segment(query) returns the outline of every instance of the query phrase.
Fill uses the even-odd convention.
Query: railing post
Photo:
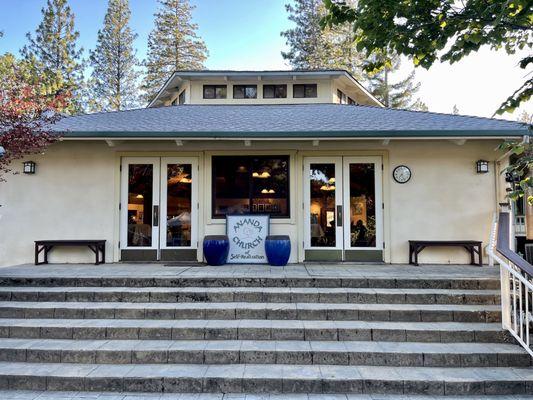
[[[508,270],[500,266],[501,296],[502,324],[503,329],[507,330],[511,329],[511,297],[510,278],[510,274]]]

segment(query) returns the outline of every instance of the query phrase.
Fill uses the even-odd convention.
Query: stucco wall
[[[33,157],[37,163],[37,172],[34,176],[26,175],[7,176],[8,181],[0,185],[0,265],[11,265],[33,261],[33,241],[39,239],[72,238],[102,238],[107,240],[107,260],[118,260],[118,193],[119,179],[118,168],[121,156],[160,155],[178,156],[182,154],[197,155],[204,170],[199,188],[200,212],[199,234],[201,239],[205,234],[224,233],[224,224],[210,219],[210,155],[215,154],[250,154],[254,153],[291,154],[291,219],[274,221],[271,229],[273,234],[290,234],[293,247],[291,262],[302,261],[303,253],[302,163],[305,156],[362,155],[380,155],[384,161],[383,186],[385,208],[384,219],[385,261],[404,264],[408,259],[408,239],[475,239],[487,242],[491,219],[496,205],[496,176],[492,162],[489,174],[476,174],[475,161],[481,158],[493,161],[500,155],[494,150],[498,142],[493,140],[470,140],[461,146],[446,140],[434,141],[394,140],[385,145],[380,141],[322,141],[315,147],[311,141],[294,142],[286,141],[271,142],[255,141],[248,148],[242,141],[186,142],[180,148],[170,141],[148,142],[123,142],[111,147],[102,142],[61,142],[51,147],[44,156]],[[462,249],[427,249],[420,256],[420,262],[447,263],[468,262],[468,257]],[[51,262],[91,262],[94,256],[87,250],[59,249],[51,254]],[[394,182],[391,175],[394,167],[401,164],[408,165],[413,173],[411,181],[403,185]]]
[[[113,227],[114,155],[105,143],[83,143],[63,142],[53,146],[43,155],[28,157],[37,163],[37,171],[35,175],[6,175],[7,182],[0,183],[0,262],[0,266],[33,262],[33,241],[43,239],[78,239],[87,238],[104,239],[108,240],[106,251],[110,253],[113,237]],[[80,250],[62,248],[50,253],[50,262],[94,262],[94,256],[89,249]],[[21,162],[14,164],[14,170],[21,171]]]

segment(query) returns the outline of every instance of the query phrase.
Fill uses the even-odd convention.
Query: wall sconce
[[[478,174],[484,173],[488,173],[489,171],[489,162],[485,160],[479,160],[477,161],[476,162],[476,170]]]
[[[27,161],[23,162],[23,170],[24,174],[35,174],[36,168],[36,163],[32,161]]]

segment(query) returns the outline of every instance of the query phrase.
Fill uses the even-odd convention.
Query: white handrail
[[[498,253],[497,248],[498,227],[499,223],[498,216],[495,215],[487,251],[489,258],[489,262],[493,265],[495,260],[500,266],[501,294],[502,324],[503,329],[508,330],[529,354],[533,357],[533,351],[531,339],[531,325],[533,325],[533,314],[532,310],[533,302],[533,277],[522,270],[515,265],[509,260]],[[512,235],[510,228],[510,233],[509,240],[511,241]],[[508,213],[508,217],[511,219],[512,215]]]

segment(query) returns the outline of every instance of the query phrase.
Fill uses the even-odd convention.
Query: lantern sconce
[[[488,173],[489,171],[489,162],[485,160],[480,160],[476,161],[476,172],[479,174]]]
[[[27,161],[23,162],[23,173],[26,174],[35,174],[36,168],[36,163],[32,161]]]

